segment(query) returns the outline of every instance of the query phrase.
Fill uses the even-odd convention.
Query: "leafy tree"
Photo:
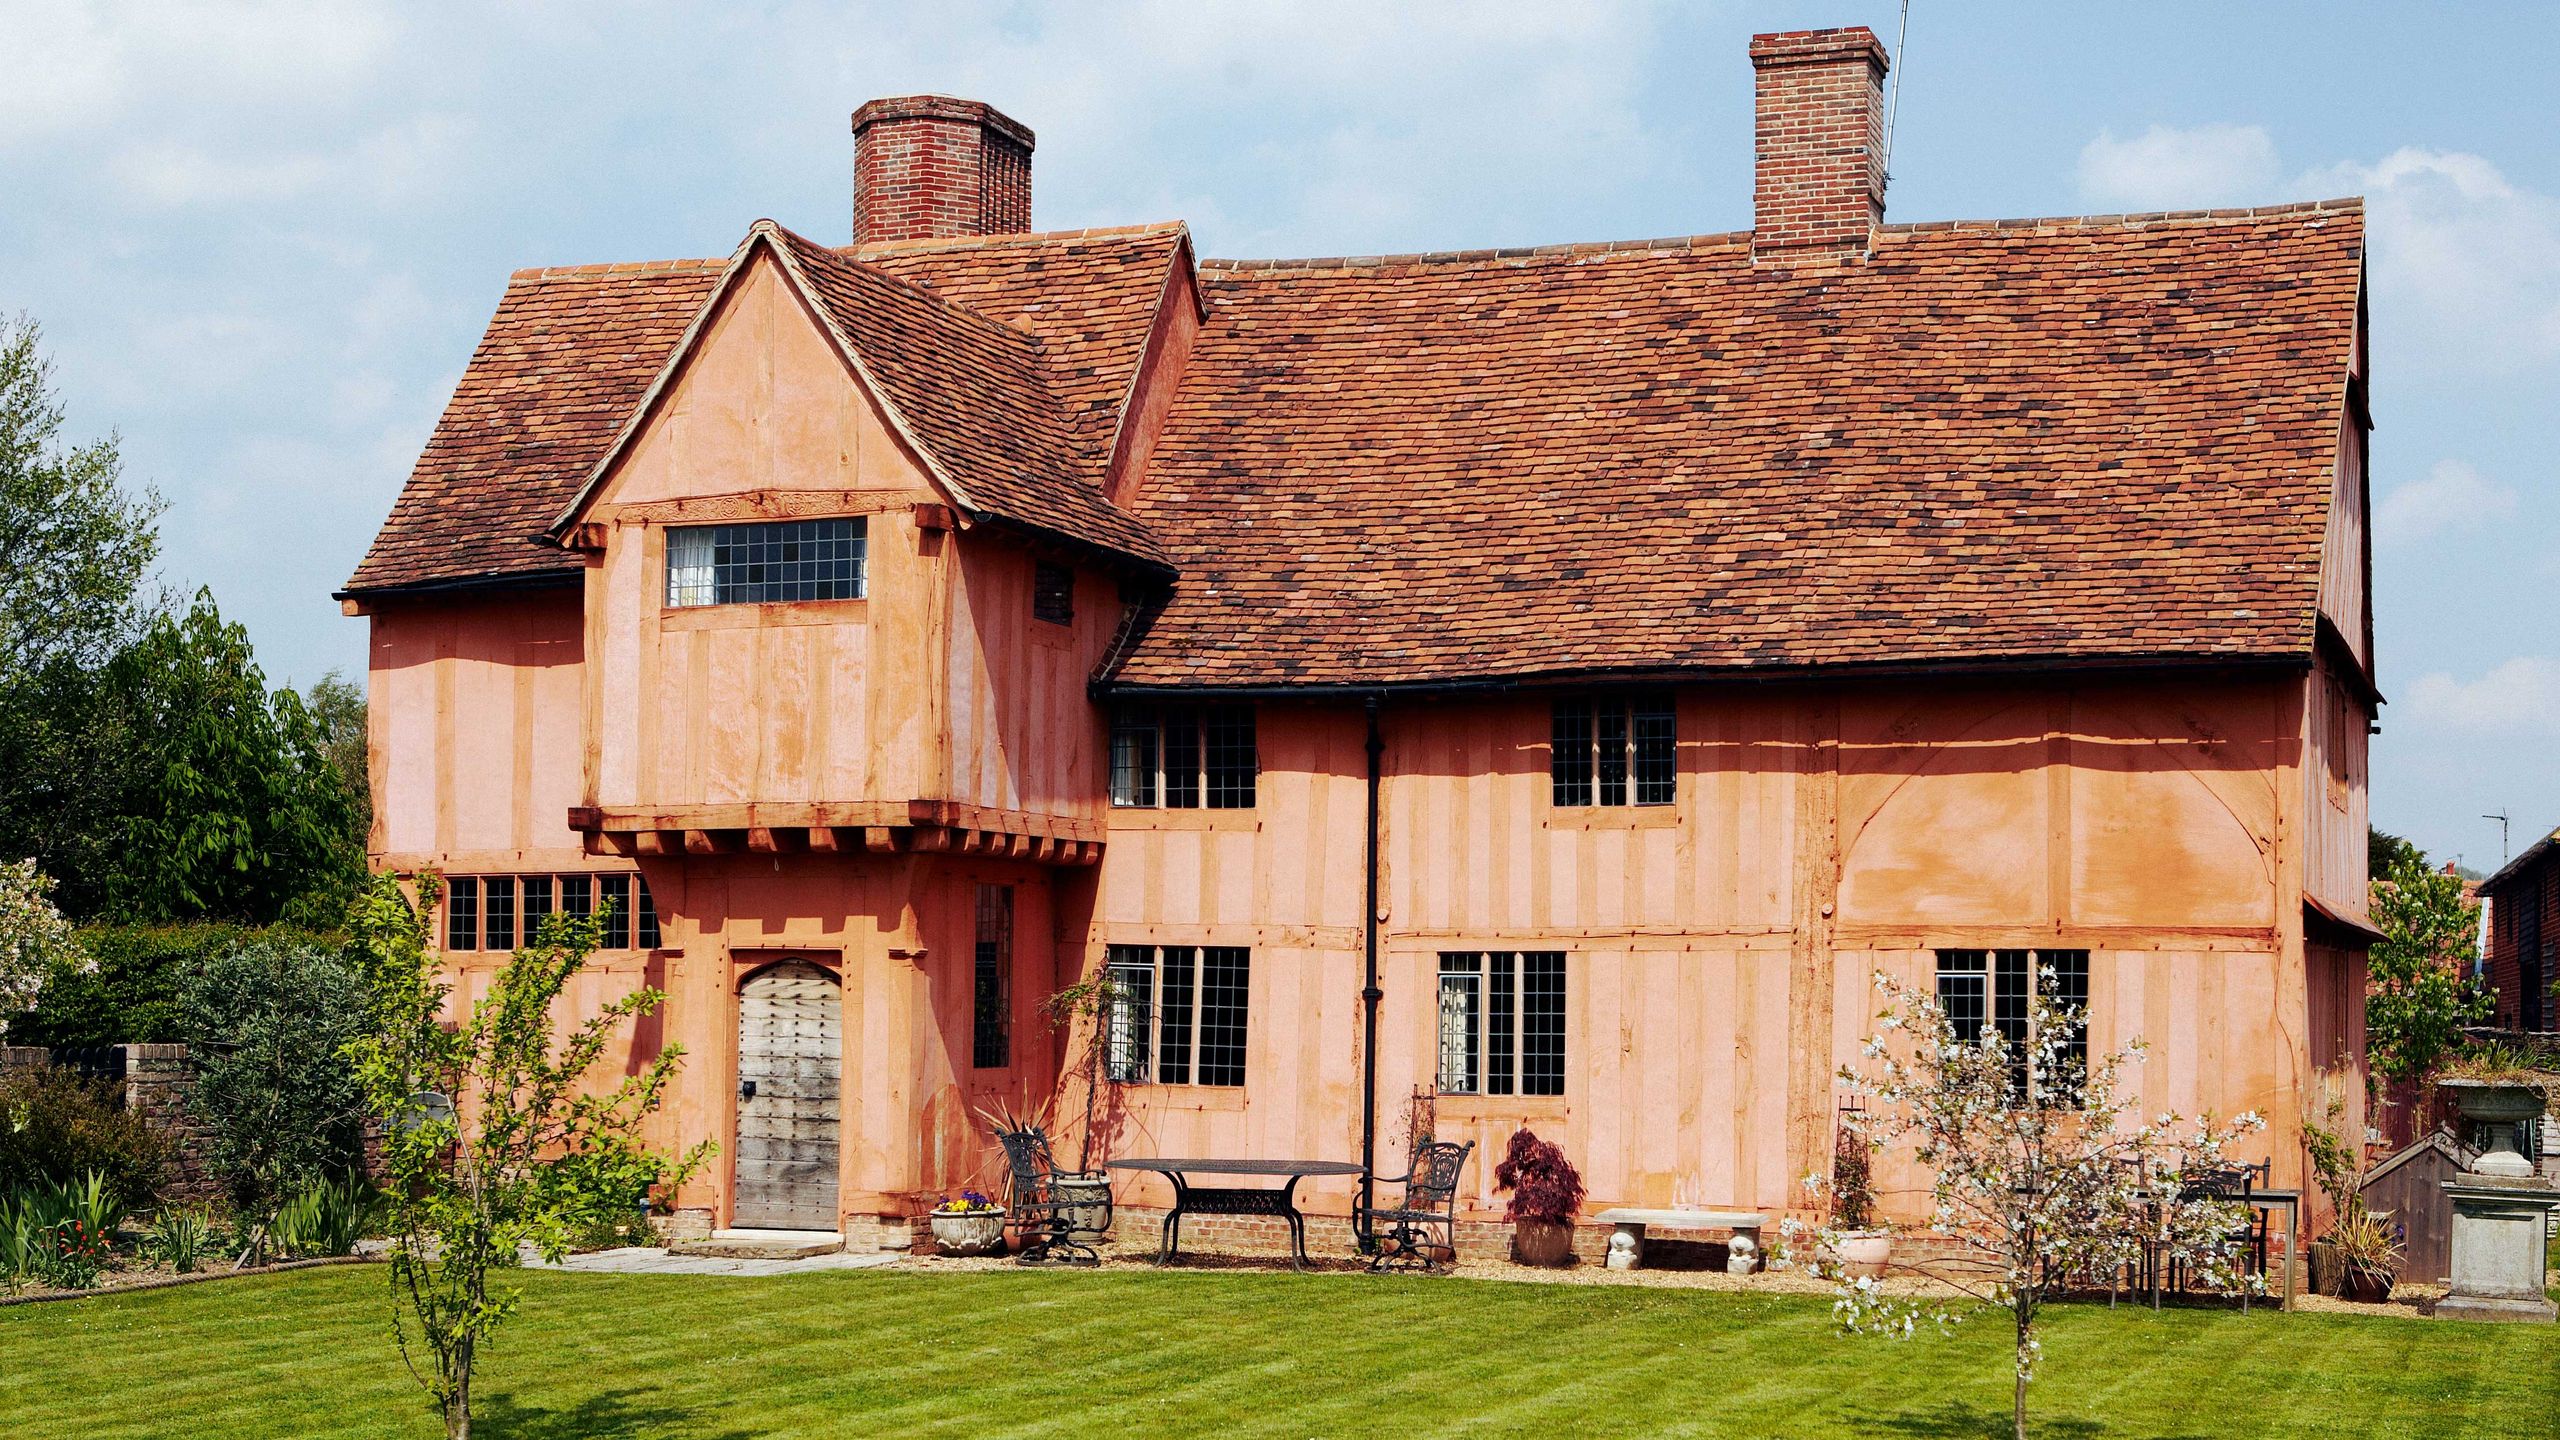
[[[94,664],[130,631],[136,594],[157,553],[156,521],[163,504],[151,491],[129,497],[120,486],[121,458],[116,437],[69,447],[59,438],[65,413],[54,396],[50,365],[39,349],[41,329],[23,314],[13,321],[0,318],[0,551],[9,561],[0,571],[0,686],[12,686],[56,663]]]
[[[2369,877],[2385,877],[2404,864],[2425,867],[2428,863],[2424,852],[2413,843],[2401,837],[2369,827]]]
[[[2394,1081],[2423,1080],[2462,1044],[2464,1026],[2485,1022],[2493,1012],[2492,1001],[2469,974],[2479,927],[2478,906],[2464,899],[2460,877],[2431,870],[2414,850],[2371,884],[2371,915],[2384,937],[2369,949],[2366,1018],[2368,1056],[2371,1072]]]
[[[116,753],[95,757],[108,793],[86,798],[87,822],[65,839],[73,853],[64,871],[83,877],[88,912],[144,922],[205,918],[323,923],[341,910],[362,874],[363,836],[359,812],[324,747],[324,734],[299,695],[286,688],[268,692],[243,627],[223,621],[209,593],[201,592],[185,613],[161,615],[107,664],[85,707],[93,733],[117,737]]]
[[[628,1212],[651,1185],[676,1183],[709,1153],[707,1144],[676,1160],[651,1152],[638,1140],[640,1126],[661,1104],[683,1051],[668,1045],[631,1074],[615,1077],[604,1063],[609,1042],[664,1001],[656,989],[636,989],[575,1024],[554,1013],[557,1001],[600,942],[603,915],[545,917],[534,944],[516,953],[458,1025],[445,1022],[449,994],[428,944],[437,883],[429,876],[415,909],[388,875],[362,890],[348,921],[369,995],[365,1032],[348,1048],[373,1110],[390,1122],[384,1153],[391,1180],[391,1264],[395,1334],[409,1368],[443,1415],[449,1440],[469,1440],[471,1383],[480,1347],[513,1312],[520,1292],[492,1282],[492,1272],[516,1266],[522,1245],[556,1260],[576,1233]]]
[[[323,947],[256,940],[217,951],[189,979],[182,1004],[197,1071],[191,1104],[211,1129],[213,1165],[243,1215],[268,1219],[287,1199],[356,1170],[361,1165],[364,1096],[344,1049],[364,1031],[365,986],[342,954]]]
[[[310,687],[304,702],[321,735],[321,751],[335,769],[354,806],[357,834],[362,835],[370,831],[372,812],[369,772],[368,700],[362,683],[348,680],[334,667]]]
[[[2139,1041],[2091,1065],[2071,1056],[2072,1038],[2085,1033],[2085,1012],[2032,996],[2024,1044],[2014,1049],[1995,1025],[1968,1037],[1931,992],[1907,988],[1879,973],[1876,985],[1887,1001],[1876,1032],[1862,1047],[1867,1067],[1843,1066],[1838,1079],[1875,1104],[1840,1116],[1843,1127],[1875,1154],[1904,1143],[1930,1175],[1932,1249],[1902,1266],[1935,1283],[1941,1296],[1888,1298],[1870,1277],[1850,1278],[1836,1259],[1818,1260],[1815,1271],[1835,1284],[1834,1313],[1846,1333],[1908,1338],[1924,1320],[1945,1329],[1974,1307],[2007,1313],[2014,1335],[2013,1434],[2026,1440],[2029,1386],[2043,1354],[2036,1321],[2047,1298],[2061,1288],[2116,1274],[2148,1244],[2180,1259],[2211,1288],[2248,1291],[2261,1283],[2239,1272],[2242,1227],[2233,1203],[2191,1195],[2190,1175],[2222,1166],[2225,1145],[2264,1124],[2246,1112],[2227,1125],[2163,1115],[2145,1123],[2122,1085],[2122,1072],[2144,1054]],[[1836,1257],[1849,1233],[1843,1216],[1815,1236],[1817,1255]],[[1821,1190],[1824,1177],[1808,1175],[1807,1189]]]
[[[58,971],[82,969],[83,964],[70,927],[48,896],[54,882],[29,861],[0,864],[0,1037],[5,1037],[12,1018],[34,1006],[48,979]]]

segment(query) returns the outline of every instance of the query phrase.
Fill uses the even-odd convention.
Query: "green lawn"
[[[1334,1275],[837,1272],[771,1279],[529,1274],[526,1303],[482,1373],[481,1432],[492,1440],[597,1436],[1352,1436],[1374,1434],[1998,1437],[2006,1434],[2005,1335],[1991,1324],[1901,1343],[1833,1338],[1822,1301],[1675,1290]],[[2038,1433],[2059,1436],[2560,1436],[2560,1327],[2503,1327],[2297,1314],[2073,1308],[2054,1311]],[[0,1312],[0,1409],[10,1438],[342,1435],[428,1437],[440,1433],[390,1345],[383,1271],[353,1266]]]

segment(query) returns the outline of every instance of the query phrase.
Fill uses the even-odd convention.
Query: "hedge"
[[[82,949],[96,964],[89,974],[59,971],[48,979],[35,1010],[9,1021],[6,1044],[31,1046],[90,1046],[135,1043],[181,1043],[187,1039],[180,1001],[186,979],[208,956],[258,941],[337,948],[343,937],[287,926],[263,927],[209,922],[156,925],[105,925],[85,927],[78,933]]]

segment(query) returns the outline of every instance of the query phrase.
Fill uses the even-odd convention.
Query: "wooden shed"
[[[2394,1219],[2403,1228],[2405,1257],[2400,1280],[2422,1283],[2446,1283],[2450,1274],[2450,1238],[2452,1211],[2444,1183],[2462,1171],[2461,1157],[2451,1136],[2439,1130],[2378,1163],[2368,1174],[2360,1190],[2369,1211]]]

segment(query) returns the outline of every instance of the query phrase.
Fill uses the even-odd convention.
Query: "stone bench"
[[[1767,1215],[1757,1212],[1678,1209],[1613,1208],[1599,1213],[1595,1218],[1616,1228],[1608,1246],[1606,1267],[1617,1271],[1641,1268],[1647,1227],[1682,1231],[1716,1229],[1731,1231],[1726,1272],[1737,1276],[1750,1274],[1758,1265],[1760,1230],[1770,1222]]]

